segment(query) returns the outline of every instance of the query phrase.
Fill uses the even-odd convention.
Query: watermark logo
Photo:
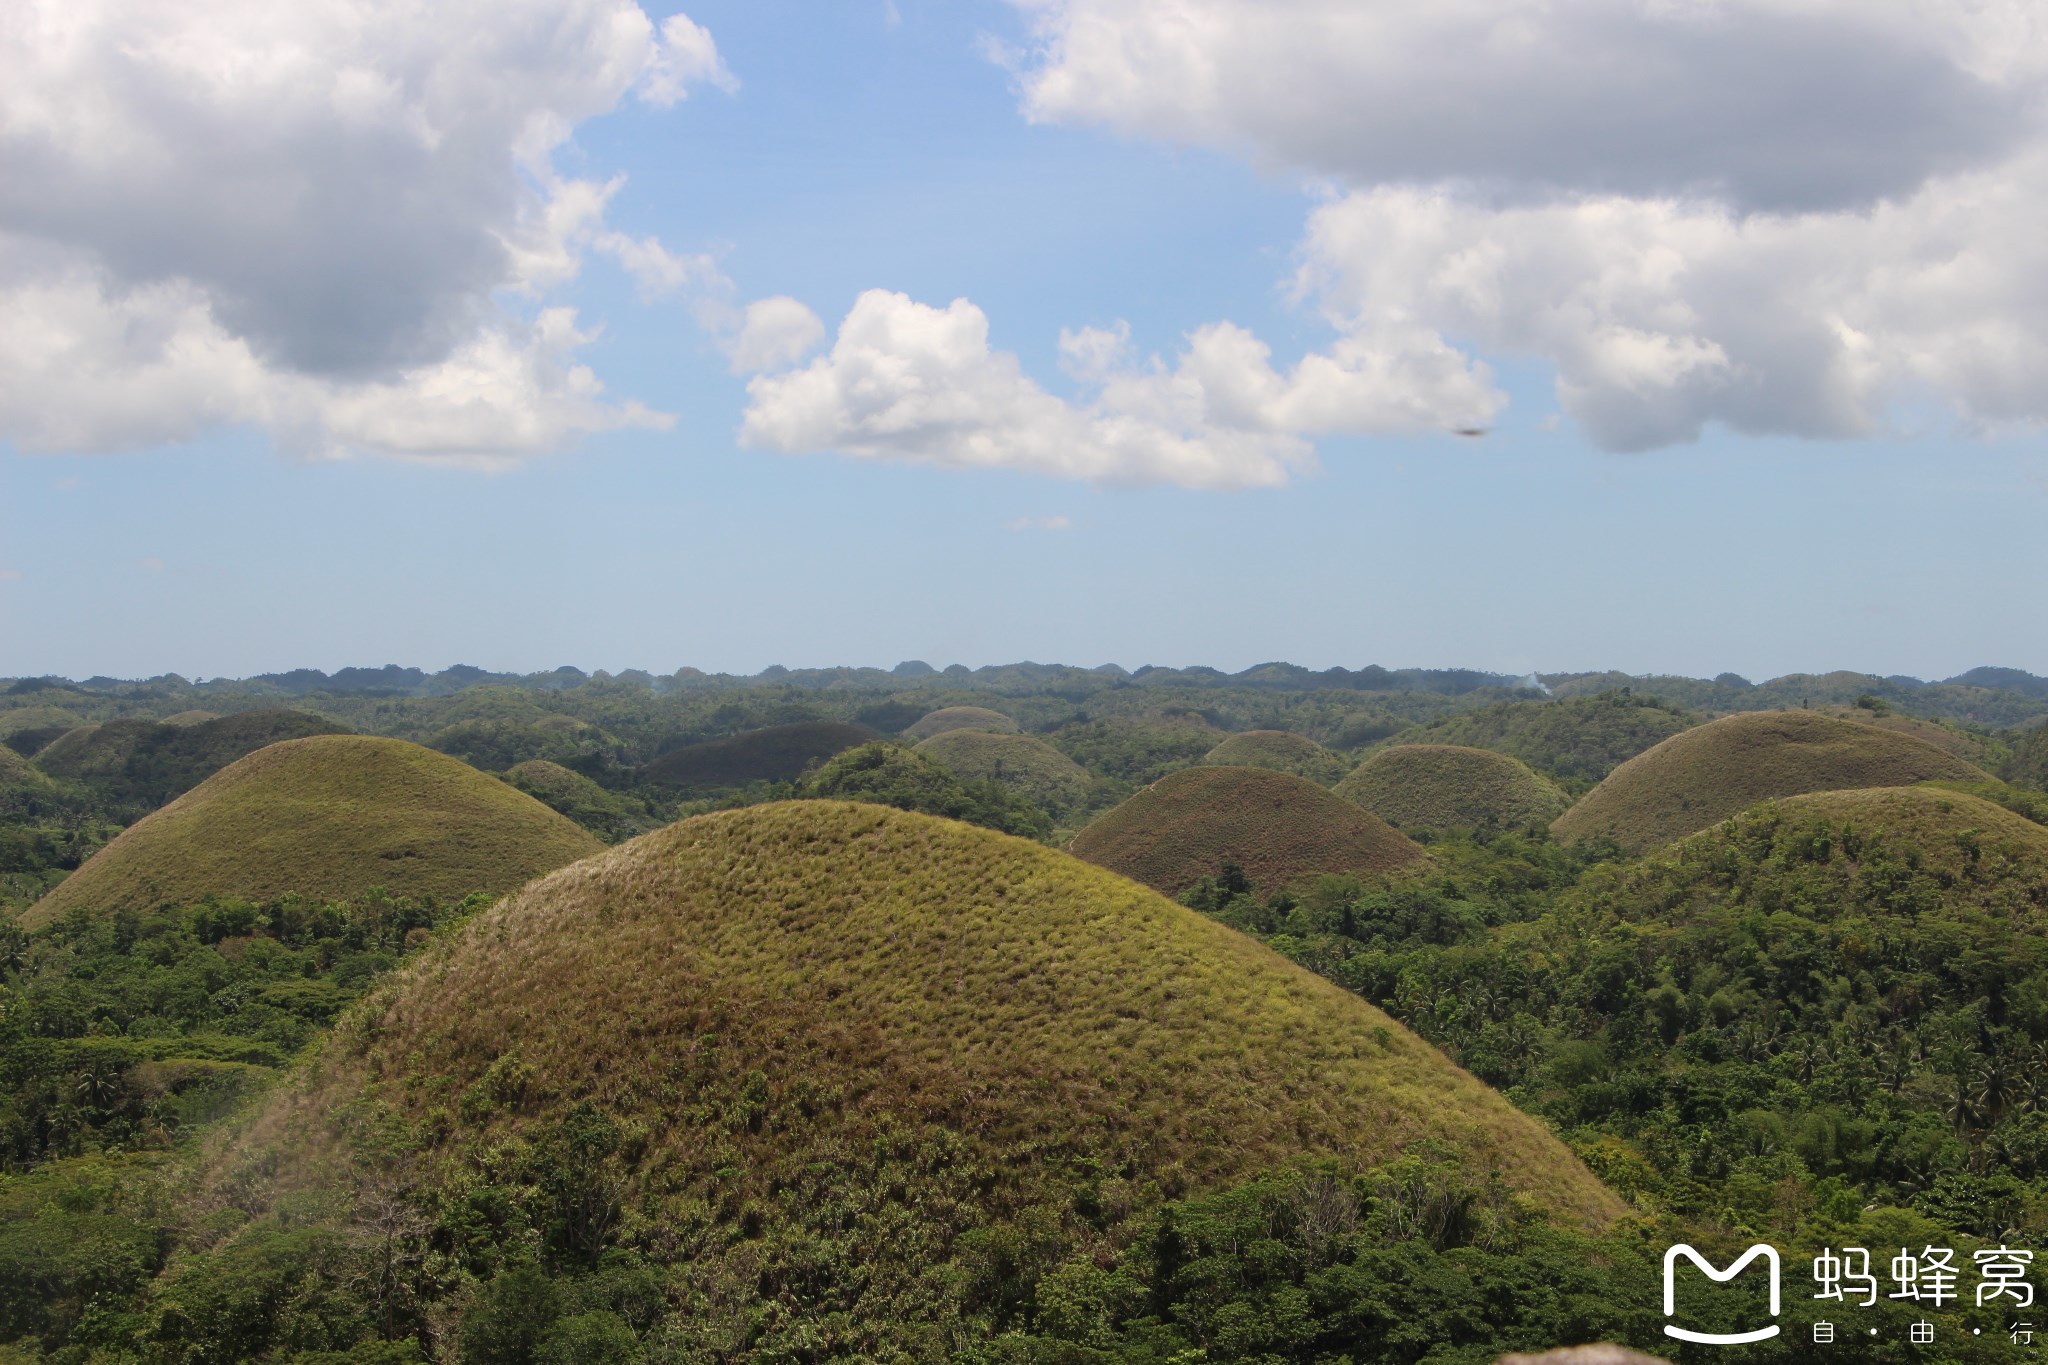
[[[1779,1253],[1771,1245],[1759,1243],[1751,1246],[1725,1269],[1718,1269],[1690,1244],[1676,1244],[1667,1249],[1663,1259],[1663,1306],[1666,1319],[1676,1318],[1676,1266],[1681,1257],[1690,1261],[1712,1281],[1718,1283],[1728,1282],[1759,1258],[1766,1262],[1769,1275],[1769,1313],[1774,1319],[1779,1315],[1781,1304],[1781,1270]],[[1738,1345],[1766,1340],[1779,1335],[1780,1327],[1777,1323],[1744,1332],[1716,1333],[1694,1331],[1667,1321],[1664,1331],[1667,1336],[1686,1342],[1717,1345]]]

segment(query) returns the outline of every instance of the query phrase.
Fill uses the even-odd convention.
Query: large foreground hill
[[[282,1170],[284,1183],[361,1180],[342,1146],[363,1114],[385,1112],[425,1137],[416,1172],[464,1188],[486,1170],[512,1193],[489,1217],[567,1257],[622,1238],[679,1267],[693,1329],[709,1341],[745,1339],[753,1356],[943,1354],[949,1324],[991,1310],[1016,1256],[1044,1265],[1113,1248],[1127,1223],[1170,1200],[1303,1156],[1362,1170],[1429,1138],[1448,1145],[1474,1173],[1492,1172],[1570,1225],[1602,1227],[1622,1208],[1553,1136],[1370,1005],[1221,925],[1134,883],[1028,840],[871,805],[803,800],[698,816],[553,873],[494,906],[382,987],[341,1030],[303,1088],[277,1096],[217,1174],[225,1191]]]
[[[348,898],[378,887],[397,895],[451,899],[475,891],[506,892],[535,875],[599,850],[599,840],[524,793],[453,758],[403,741],[333,734],[273,744],[236,762],[127,830],[21,916],[24,927],[45,925],[75,908],[146,911],[224,896],[260,901],[295,892],[316,898]]]

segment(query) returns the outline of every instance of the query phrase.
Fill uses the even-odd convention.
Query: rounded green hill
[[[186,791],[239,758],[276,742],[341,731],[345,728],[316,715],[289,709],[267,708],[205,718],[191,723],[127,719],[71,730],[38,754],[38,764],[55,777],[80,781],[135,817]]]
[[[35,767],[30,761],[6,746],[0,746],[0,788],[23,786],[45,787],[49,785],[49,778]]]
[[[1698,723],[1700,718],[1623,686],[1594,694],[1547,700],[1507,700],[1408,729],[1398,737],[1405,742],[1470,746],[1506,753],[1575,794],[1589,789],[1625,761]]]
[[[1778,800],[1774,805],[1788,820],[1823,820],[1838,829],[1850,829],[1862,836],[1878,835],[1915,850],[1921,865],[1950,872],[1992,853],[2048,869],[2048,828],[1982,797],[1934,785],[1840,790],[1807,794]]]
[[[1374,1007],[1226,927],[1134,884],[1027,840],[873,805],[805,800],[699,815],[542,879],[480,914],[385,983],[344,1023],[300,1089],[280,1091],[210,1177],[219,1182],[347,1182],[372,1167],[345,1156],[352,1115],[387,1113],[426,1140],[414,1163],[423,1181],[470,1182],[485,1151],[511,1184],[531,1159],[538,1190],[582,1190],[563,1131],[608,1156],[590,1178],[649,1235],[636,1239],[727,1321],[745,1323],[750,1355],[909,1360],[937,1352],[992,1259],[1023,1245],[1044,1266],[1109,1251],[1162,1202],[1303,1157],[1358,1170],[1433,1139],[1571,1224],[1600,1228],[1623,1210],[1558,1139]],[[557,1219],[538,1236],[572,1236]]]
[[[954,730],[983,731],[997,733],[1017,733],[1020,727],[1014,719],[993,709],[975,706],[954,706],[928,712],[902,732],[914,744]]]
[[[1306,779],[1266,768],[1200,766],[1171,773],[1091,822],[1067,847],[1072,854],[1175,896],[1231,862],[1243,870],[1256,892],[1269,894],[1302,877],[1317,873],[1386,873],[1414,867],[1428,860],[1424,850],[1373,814]]]
[[[0,745],[0,815],[24,814],[39,809],[56,794],[55,784],[29,761],[4,745]]]
[[[1092,780],[1084,768],[1046,743],[1032,736],[956,728],[946,730],[916,745],[914,751],[968,781],[995,781],[1037,804],[1054,811],[1070,809],[1086,797]]]
[[[1810,950],[1813,942],[1796,927],[1803,920],[1836,924],[1836,932],[1866,945],[1888,941],[1895,928],[1901,943],[1941,943],[1949,953],[1989,935],[2041,931],[2048,898],[2048,828],[1977,796],[1931,785],[1837,790],[1768,800],[1618,868],[1615,877],[1588,881],[1572,894],[1602,922],[1621,921],[1651,933],[1689,926],[1718,941],[1756,942],[1754,927],[1738,928],[1749,917],[1766,916],[1765,941],[1793,936]]]
[[[805,721],[773,726],[679,748],[658,757],[641,769],[645,779],[679,788],[707,790],[745,786],[752,783],[791,781],[810,766],[850,748],[881,738],[878,733],[864,726],[831,721]]]
[[[1306,736],[1279,730],[1251,730],[1232,735],[1207,752],[1202,761],[1211,765],[1256,767],[1290,773],[1327,785],[1342,777],[1346,766],[1343,759]]]
[[[53,735],[84,724],[80,717],[71,711],[52,706],[27,706],[0,710],[0,739],[10,739],[25,732],[47,732]]]
[[[1624,849],[1640,852],[1705,829],[1763,800],[1819,791],[1907,785],[1928,780],[1986,781],[1989,774],[1916,737],[1807,711],[1741,712],[1683,732],[1626,762],[1551,825],[1554,836],[1564,840],[1612,839]]]
[[[274,744],[235,762],[177,800],[132,826],[22,914],[23,927],[38,928],[77,908],[143,911],[223,896],[262,901],[293,892],[324,899],[347,898],[378,887],[398,895],[450,899],[476,891],[499,893],[603,847],[593,836],[532,798],[454,759],[403,741],[362,736],[321,736]]]
[[[629,798],[609,790],[582,774],[550,760],[534,759],[514,765],[504,773],[505,781],[610,843],[642,833],[658,822],[647,818]]]
[[[1489,750],[1456,745],[1411,744],[1395,746],[1372,754],[1336,787],[1336,794],[1354,802],[1400,829],[1467,830],[1488,835],[1511,830],[1547,826],[1571,804],[1562,790],[1515,758]]]

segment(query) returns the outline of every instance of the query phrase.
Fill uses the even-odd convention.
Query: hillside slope
[[[71,730],[38,754],[38,765],[53,776],[82,782],[131,819],[189,790],[233,762],[270,744],[309,736],[343,732],[346,728],[303,711],[269,708],[189,721],[118,720]]]
[[[1428,856],[1419,846],[1370,813],[1306,779],[1266,769],[1204,766],[1173,772],[1091,822],[1068,846],[1070,853],[1173,895],[1218,872],[1225,862],[1237,864],[1258,892],[1268,895],[1300,877],[1319,872],[1387,873],[1422,864]]]
[[[1624,688],[1591,695],[1549,701],[1513,700],[1441,719],[1400,734],[1401,742],[1460,745],[1497,750],[1518,759],[1574,792],[1583,792],[1612,772],[1618,765],[1697,723],[1697,716]]]
[[[476,891],[501,892],[603,847],[597,839],[531,797],[450,757],[398,740],[360,736],[319,736],[271,745],[232,764],[184,796],[129,828],[21,916],[23,927],[36,928],[80,907],[109,911],[195,904],[213,894],[261,901],[294,892],[317,898],[345,898],[379,887],[395,894],[446,899]]]
[[[1399,745],[1373,753],[1336,787],[1336,794],[1354,802],[1400,829],[1471,830],[1484,835],[1550,824],[1571,804],[1562,790],[1517,759],[1492,750],[1445,744]]]
[[[681,788],[703,790],[794,780],[808,767],[845,750],[880,738],[879,734],[865,726],[829,721],[805,721],[772,726],[672,750],[646,765],[642,775],[650,781]]]
[[[1046,809],[1062,812],[1086,798],[1092,779],[1085,769],[1043,741],[1027,735],[956,728],[944,731],[917,744],[913,751],[937,763],[968,782],[994,781]]]
[[[1210,750],[1202,761],[1212,765],[1256,767],[1291,773],[1325,785],[1335,782],[1344,775],[1346,765],[1342,758],[1305,736],[1286,731],[1261,729],[1234,734]]]
[[[383,1105],[427,1136],[420,1167],[474,1188],[487,1151],[508,1238],[583,1257],[614,1241],[671,1264],[694,1330],[718,1341],[742,1332],[751,1356],[945,1356],[950,1325],[999,1310],[1018,1254],[1044,1267],[1114,1249],[1122,1232],[1159,1203],[1295,1157],[1326,1157],[1358,1169],[1435,1138],[1570,1223],[1605,1225],[1621,1206],[1548,1132],[1369,1005],[1219,924],[1143,888],[1042,846],[943,820],[841,802],[789,802],[698,816],[562,870],[494,906],[377,991],[297,1092],[277,1095],[214,1179],[221,1190],[347,1168],[348,1114]],[[607,1190],[617,1216],[600,1228],[562,1220],[555,1188]],[[433,1110],[456,1096],[464,1121],[436,1121]]]
[[[975,706],[952,706],[926,713],[902,732],[913,744],[956,730],[981,731],[995,733],[1017,733],[1020,727],[1014,719],[993,709]]]
[[[1990,775],[1916,737],[1806,711],[1742,712],[1678,734],[1622,765],[1553,824],[1552,833],[1563,840],[1611,838],[1623,848],[1638,852],[1699,831],[1765,800],[1817,791],[1906,785],[1929,780],[1984,781]]]

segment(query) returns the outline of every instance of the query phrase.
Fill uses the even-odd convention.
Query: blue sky
[[[304,360],[334,298],[375,286],[378,262],[335,268],[334,289],[265,301],[231,263],[170,238],[113,236],[73,161],[50,172],[49,208],[0,203],[0,286],[27,290],[74,252],[110,310],[159,277],[195,280],[196,318],[254,354],[162,385],[126,351],[104,362],[105,392],[83,387],[78,309],[32,320],[72,346],[63,376],[1,348],[0,674],[235,675],[299,666],[382,664],[735,670],[896,660],[1451,666],[1769,675],[1840,667],[1941,677],[1984,662],[2048,671],[2047,454],[2024,398],[2029,373],[1986,380],[1982,335],[2034,336],[2026,307],[1946,299],[1940,328],[1885,294],[1917,227],[1855,237],[1914,197],[1887,183],[1881,206],[1762,205],[1785,240],[1716,245],[1732,214],[1650,182],[1578,187],[1603,226],[1632,215],[1661,224],[1644,260],[1681,252],[1715,296],[1682,299],[1683,327],[1662,294],[1570,333],[1554,320],[1619,287],[1573,277],[1571,258],[1613,260],[1588,208],[1560,219],[1557,186],[1413,191],[1430,180],[1317,158],[1346,119],[1387,117],[1328,101],[1333,128],[1310,137],[1247,94],[1220,114],[1120,47],[1128,87],[1075,37],[1089,7],[922,0],[824,5],[733,1],[689,6],[720,66],[649,6],[651,25],[688,95],[668,105],[600,70],[529,188],[626,177],[570,251],[577,271],[542,288],[450,291],[451,342],[400,343],[370,324],[357,370]],[[444,390],[430,370],[477,318],[516,336],[547,308],[572,308],[606,413],[630,399],[673,420],[618,429],[589,402],[509,438],[494,423],[409,447],[418,407]],[[867,290],[897,332],[964,298],[987,319],[987,350],[924,376],[920,396],[956,384],[942,430],[856,409],[879,370],[842,367],[831,337]],[[2020,76],[1965,89],[1929,74],[1929,127],[1954,113],[1954,163],[1885,173],[1993,194],[2022,150],[1981,148],[1968,123]],[[823,323],[824,347],[762,369],[755,397],[732,365],[749,301],[793,298]],[[1236,382],[1188,339],[1225,321],[1270,347],[1272,398],[1255,416],[1221,417]],[[1803,301],[1759,272],[1806,246],[1869,264],[1833,298]],[[1062,372],[1061,330],[1126,325],[1129,345],[1106,388]],[[1406,260],[1506,260],[1484,286],[1409,287],[1386,273]],[[658,241],[690,278],[655,296],[617,243]],[[1820,318],[1855,341],[1859,369],[1786,348]],[[1205,408],[1157,419],[1135,447],[1113,434],[1196,383]],[[1738,130],[1693,153],[1729,165],[1729,205],[1750,193]],[[1367,354],[1436,366],[1393,385],[1370,380]],[[564,60],[554,28],[505,86]],[[1336,387],[1309,394],[1301,359],[1338,356]],[[810,367],[838,404],[827,416],[789,384]],[[464,42],[460,28],[419,38],[429,69]],[[478,200],[423,209],[465,224],[500,211]],[[1749,288],[1786,311],[1716,315]],[[211,36],[231,46],[251,30],[227,4]],[[1524,269],[1501,240],[1560,242]],[[218,195],[203,166],[163,195]],[[1441,183],[1467,185],[1462,148],[1445,147]],[[1205,0],[1212,20],[1257,24],[1256,13]],[[1491,428],[1481,440],[1448,434],[1472,410]],[[952,453],[988,438],[987,468]],[[528,396],[486,386],[483,405]]]

